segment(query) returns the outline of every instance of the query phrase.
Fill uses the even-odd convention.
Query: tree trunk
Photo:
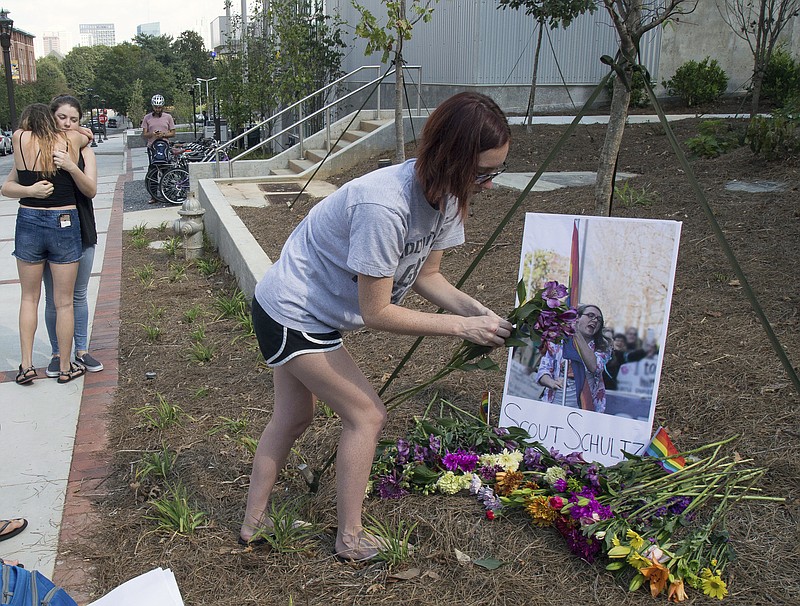
[[[532,118],[534,113],[536,89],[538,77],[538,73],[540,53],[543,35],[544,25],[540,21],[538,24],[538,35],[534,58],[531,87],[526,115],[526,129],[528,133],[533,131]]]
[[[601,216],[610,216],[611,202],[613,191],[616,161],[624,132],[631,94],[619,77],[614,79],[613,95],[606,134],[600,158],[595,189],[595,214]]]

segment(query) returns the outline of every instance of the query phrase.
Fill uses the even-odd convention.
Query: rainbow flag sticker
[[[685,466],[686,462],[683,457],[677,456],[679,451],[673,444],[666,431],[663,427],[659,427],[645,451],[645,455],[664,459],[658,462],[667,472],[671,473],[680,470]]]
[[[482,394],[480,406],[480,417],[482,421],[488,425],[490,416],[491,396],[489,391],[483,391]]]

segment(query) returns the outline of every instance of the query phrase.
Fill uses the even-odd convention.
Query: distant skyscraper
[[[79,27],[81,46],[96,46],[98,45],[115,46],[115,28],[114,24],[80,24]]]
[[[42,37],[43,45],[43,50],[44,56],[48,56],[52,51],[61,54],[61,41],[59,32],[45,32]]]
[[[137,25],[137,35],[141,35],[143,34],[156,37],[160,36],[160,22],[151,22],[153,23],[148,23]]]

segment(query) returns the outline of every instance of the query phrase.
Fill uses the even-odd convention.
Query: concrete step
[[[352,142],[342,140],[334,146],[333,151],[335,153],[341,151],[349,146]]]
[[[288,167],[296,173],[300,173],[313,167],[315,163],[305,159],[293,159],[288,162]]]
[[[367,135],[369,133],[364,130],[351,129],[353,130],[348,130],[344,132],[342,136],[342,140],[353,142]]]
[[[321,149],[309,149],[305,151],[305,158],[315,164],[323,161],[328,154],[327,150]]]
[[[293,176],[297,174],[289,168],[273,168],[270,174],[274,175],[289,176]]]
[[[360,120],[360,129],[369,132],[376,130],[388,122],[387,120]]]

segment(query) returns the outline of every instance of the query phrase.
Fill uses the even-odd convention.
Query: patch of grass
[[[161,332],[161,328],[155,325],[151,325],[141,324],[146,336],[149,341],[154,342],[160,338]]]
[[[145,454],[136,465],[136,471],[135,476],[137,481],[143,481],[151,476],[166,480],[174,466],[177,457],[177,453],[170,450],[164,445],[161,450]]]
[[[196,304],[184,311],[183,316],[183,320],[187,323],[193,323],[200,315],[203,311],[201,306]]]
[[[163,318],[166,311],[166,309],[162,307],[157,306],[153,303],[151,303],[150,318],[155,320]]]
[[[221,268],[221,261],[216,257],[212,257],[208,259],[198,259],[196,263],[198,270],[203,276],[208,277],[215,274]]]
[[[197,529],[208,525],[208,517],[206,513],[199,510],[196,504],[189,504],[188,492],[182,484],[178,483],[170,488],[164,495],[149,502],[154,513],[146,518],[156,522],[157,530],[185,535],[194,533]]]
[[[182,246],[182,240],[179,236],[176,236],[169,238],[164,242],[163,249],[168,255],[172,256],[176,256],[178,251]]]
[[[180,422],[184,414],[181,407],[168,401],[160,394],[156,394],[158,401],[155,405],[149,403],[135,411],[138,414],[143,417],[144,420],[150,427],[162,430]]]
[[[241,418],[241,417],[234,419],[227,417],[219,417],[219,423],[216,424],[207,432],[211,435],[222,432],[232,434],[239,434],[247,428],[248,422],[246,418]]]
[[[147,286],[151,284],[155,274],[155,271],[153,263],[149,263],[139,268],[134,268],[133,272],[135,277],[144,285]]]
[[[170,276],[169,278],[170,282],[176,282],[188,279],[187,278],[186,269],[186,264],[176,264],[170,264]]]
[[[273,524],[273,528],[258,529],[253,536],[253,539],[264,538],[273,550],[283,553],[301,553],[308,550],[311,546],[312,539],[319,533],[319,529],[312,524],[302,521],[299,516],[299,508],[295,503],[289,502],[277,506],[271,501],[269,517]]]
[[[197,363],[202,364],[208,362],[213,358],[214,352],[213,346],[206,345],[200,342],[195,342],[192,348],[190,356],[191,360]]]
[[[256,336],[255,334],[252,316],[246,309],[237,318],[237,322],[244,332],[246,337]]]
[[[161,234],[165,233],[167,230],[169,223],[166,221],[164,221],[156,227],[157,232]]]
[[[131,245],[136,249],[140,250],[147,247],[149,242],[144,236],[134,236],[131,240]]]
[[[207,397],[210,393],[210,392],[209,388],[205,387],[201,387],[197,389],[193,395],[194,398],[202,398]]]
[[[146,231],[146,227],[144,223],[140,223],[132,228],[130,231],[132,237],[143,237]]]
[[[720,272],[715,272],[711,275],[714,281],[720,283],[727,283],[731,280],[730,276],[724,273]]]
[[[365,519],[368,523],[364,528],[369,532],[386,540],[386,548],[379,552],[378,558],[386,562],[390,566],[399,564],[408,559],[413,546],[410,541],[412,535],[418,524],[416,523],[410,524],[403,520],[399,521],[396,527],[381,521],[369,515],[365,515]]]
[[[625,208],[631,208],[637,206],[649,207],[653,205],[657,202],[659,197],[656,191],[650,190],[645,186],[637,188],[626,180],[620,185],[615,186],[614,193],[614,197],[617,202]]]
[[[254,456],[258,446],[259,440],[247,435],[241,435],[236,438],[237,443],[245,448],[251,456]]]
[[[214,302],[214,306],[220,314],[218,319],[225,318],[237,318],[246,314],[246,301],[244,293],[237,288],[232,294],[228,295],[222,294],[217,296]]]
[[[216,249],[213,242],[208,234],[208,232],[204,230],[202,235],[203,241],[203,249],[206,254],[215,253]]]
[[[206,328],[204,324],[198,324],[190,333],[190,338],[195,342],[199,343],[203,341],[205,337],[205,330]]]

